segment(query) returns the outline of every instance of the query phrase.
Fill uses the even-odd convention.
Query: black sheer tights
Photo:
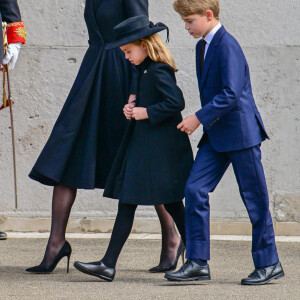
[[[173,219],[167,211],[164,205],[156,205],[155,207],[161,226],[161,232],[162,236],[161,243],[161,253],[159,263],[159,267],[164,267],[172,264],[175,260],[177,252],[180,242],[180,237],[177,232],[175,226]]]
[[[56,185],[53,190],[52,207],[52,213],[51,230],[50,235],[45,252],[44,257],[40,265],[43,266],[49,267],[65,242],[65,233],[70,213],[77,194],[77,189],[61,185]],[[165,205],[159,205],[155,207],[161,224],[162,232],[162,248],[160,261],[160,265],[168,264],[174,261],[180,240],[178,235],[175,229],[173,219],[167,212],[177,215],[178,224],[176,224],[182,237],[185,236],[184,230],[179,229],[179,227],[184,227],[184,222],[179,220],[184,220],[184,207],[182,202],[172,204]],[[122,233],[120,237],[112,235],[111,244],[122,244],[120,250],[110,247],[108,253],[118,253],[116,257],[113,261],[116,261],[120,252],[130,233],[134,217],[136,206],[127,205],[123,204],[119,209],[113,232],[120,232]],[[107,263],[111,265],[115,265],[115,262],[111,263]],[[122,223],[123,218],[126,222]],[[181,222],[181,225],[177,225]],[[178,206],[175,210],[174,208]]]
[[[41,266],[49,266],[53,261],[55,257],[65,242],[65,234],[68,221],[71,209],[76,197],[77,189],[72,188],[61,185],[55,186],[53,191],[52,208],[52,216],[50,237],[49,238],[45,253]]]
[[[118,211],[114,226],[108,248],[102,260],[105,265],[112,268],[115,268],[117,260],[122,249],[125,243],[128,238],[132,228],[135,212],[138,205],[121,204],[123,203],[119,202]],[[165,205],[166,210],[168,211],[174,220],[179,232],[183,239],[185,244],[185,212],[183,202],[174,203]]]

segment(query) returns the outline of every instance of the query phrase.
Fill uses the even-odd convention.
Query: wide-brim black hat
[[[142,16],[138,16],[132,17],[126,20],[114,27],[115,41],[108,44],[106,48],[111,49],[117,48],[136,41],[164,30],[166,30],[169,37],[169,29],[165,24],[161,23],[154,24],[149,20],[148,16]]]

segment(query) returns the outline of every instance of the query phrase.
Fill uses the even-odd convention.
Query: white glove
[[[6,65],[8,64],[8,69],[10,70],[14,69],[16,63],[18,58],[22,43],[20,42],[16,42],[18,43],[12,43],[8,45],[6,55],[3,60],[3,64]]]

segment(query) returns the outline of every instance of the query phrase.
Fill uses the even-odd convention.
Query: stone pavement
[[[161,241],[149,239],[130,239],[125,246],[118,263],[116,276],[114,282],[108,283],[86,275],[79,272],[71,266],[70,274],[66,274],[66,259],[62,260],[52,275],[34,275],[25,273],[25,268],[39,263],[42,257],[44,248],[47,240],[43,238],[10,238],[5,241],[0,241],[0,299],[108,299],[117,300],[126,299],[130,300],[139,299],[251,299],[284,299],[288,300],[300,299],[300,242],[277,242],[278,249],[286,275],[284,278],[264,286],[254,287],[240,286],[240,279],[249,274],[253,268],[250,252],[251,242],[242,240],[240,241],[212,240],[212,259],[210,263],[212,277],[211,281],[203,283],[196,282],[177,284],[166,281],[161,274],[151,274],[146,271],[158,262]],[[71,265],[75,260],[90,261],[101,259],[109,240],[105,238],[93,238],[89,239],[69,238],[73,251],[71,258]]]

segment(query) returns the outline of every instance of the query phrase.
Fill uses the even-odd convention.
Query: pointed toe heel
[[[181,240],[179,245],[174,263],[164,266],[159,265],[148,270],[149,272],[154,273],[164,273],[168,272],[173,271],[177,268],[178,261],[180,257],[182,258],[182,262],[184,265],[184,259],[185,247],[183,241]]]
[[[67,273],[69,273],[70,255],[71,257],[72,249],[69,243],[66,241],[56,256],[52,263],[48,266],[43,266],[41,265],[29,268],[26,269],[27,272],[37,274],[48,274],[52,273],[62,258],[67,257]]]

